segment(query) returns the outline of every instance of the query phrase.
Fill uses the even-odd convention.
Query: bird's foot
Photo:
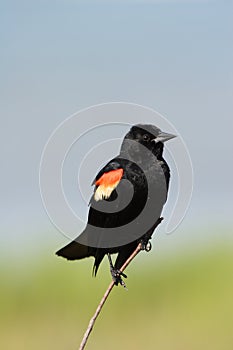
[[[152,249],[152,245],[150,241],[150,237],[149,239],[147,238],[143,238],[140,240],[141,246],[141,250],[146,250],[144,251],[148,252]]]
[[[112,261],[111,256],[109,253],[107,254],[110,266],[110,270],[112,277],[113,280],[115,285],[117,286],[119,284],[126,288],[126,284],[125,283],[122,279],[121,276],[124,276],[122,277],[127,278],[127,275],[126,275],[120,270],[114,267]]]
[[[121,284],[119,285],[122,285],[125,289],[126,287],[126,285],[122,278],[122,277],[127,278],[127,275],[125,274],[121,271],[120,270],[113,267],[110,268],[110,269],[112,277],[113,280],[115,285]]]

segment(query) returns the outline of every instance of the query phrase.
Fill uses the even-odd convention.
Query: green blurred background
[[[190,247],[171,254],[163,241],[159,240],[150,254],[142,252],[127,270],[128,276],[127,283],[128,291],[121,287],[115,287],[106,303],[90,337],[87,349],[157,349],[232,349],[233,345],[232,325],[233,321],[233,266],[232,245],[226,245],[216,241],[210,246],[204,246],[198,249]],[[52,250],[45,249],[44,255],[38,256],[38,261],[25,259],[24,264],[3,268],[1,272],[1,349],[77,349],[86,327],[110,280],[107,260],[102,266],[97,278],[91,278],[92,261],[88,260],[74,263],[68,263],[51,255]],[[6,258],[5,266],[9,266]],[[170,245],[167,238],[166,245]]]
[[[141,253],[128,268],[127,291],[120,287],[115,287],[98,319],[86,349],[216,349],[227,350],[233,348],[233,325],[232,184],[232,92],[233,88],[232,65],[233,60],[232,37],[232,1],[205,0],[173,0],[77,1],[73,0],[29,1],[3,0],[0,5],[1,47],[1,170],[0,303],[0,348],[9,350],[48,349],[77,349],[90,318],[110,281],[107,260],[103,263],[96,279],[91,277],[92,259],[70,263],[55,256],[54,252],[68,241],[52,226],[44,210],[40,197],[38,178],[39,162],[44,145],[54,128],[68,116],[80,109],[98,103],[112,101],[129,101],[152,107],[170,120],[184,138],[192,158],[195,181],[192,202],[183,222],[172,235],[165,235],[164,229],[172,208],[167,206],[164,213],[164,222],[153,237],[153,249],[149,254]],[[77,203],[77,210],[85,217],[87,210],[86,204],[75,200],[77,192],[73,192],[73,201]],[[172,178],[169,204],[174,202],[174,183]]]

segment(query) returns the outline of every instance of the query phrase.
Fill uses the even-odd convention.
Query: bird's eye
[[[150,138],[148,134],[144,134],[143,137],[144,142],[145,141],[149,141]]]

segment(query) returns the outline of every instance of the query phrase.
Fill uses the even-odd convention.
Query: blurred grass
[[[128,292],[120,287],[114,289],[93,330],[86,349],[171,349],[175,350],[190,349],[216,349],[227,350],[233,349],[233,263],[232,246],[218,245],[201,251],[184,252],[164,258],[154,254],[141,253],[127,270],[129,277],[127,281]],[[79,262],[69,263],[52,255],[51,257],[38,259],[22,266],[16,262],[14,267],[5,268],[7,261],[1,263],[1,308],[0,319],[1,325],[0,348],[21,350],[30,349],[54,349],[59,350],[78,349],[81,338],[92,315],[110,280],[107,261],[103,265],[96,279],[91,277],[92,260],[88,259]]]

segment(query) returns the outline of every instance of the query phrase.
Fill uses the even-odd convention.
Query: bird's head
[[[177,136],[175,135],[161,131],[159,128],[153,125],[145,124],[138,124],[133,126],[132,126],[130,130],[126,135],[124,139],[123,145],[123,148],[128,147],[127,144],[129,145],[129,141],[135,141],[139,143],[144,146],[151,151],[156,155],[162,155],[164,143],[165,142]],[[136,151],[136,147],[133,147],[135,151]]]

